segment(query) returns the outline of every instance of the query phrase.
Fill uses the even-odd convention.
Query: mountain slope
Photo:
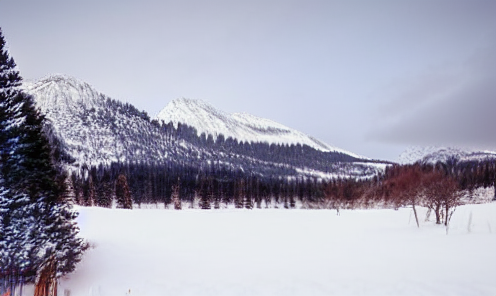
[[[418,162],[426,164],[446,163],[451,160],[455,160],[458,162],[476,162],[490,160],[496,160],[496,152],[492,151],[485,151],[470,149],[464,149],[452,147],[411,147],[400,155],[400,161],[403,163],[413,163]]]
[[[356,158],[363,158],[353,153],[334,147],[328,145],[300,132],[268,119],[261,118],[245,113],[240,113],[228,114],[213,107],[204,101],[182,98],[171,101],[157,116],[157,120],[167,122],[171,122],[176,126],[180,123],[189,125],[193,127],[197,130],[198,136],[202,133],[213,136],[214,140],[221,134],[226,138],[230,137],[239,141],[248,142],[286,145],[305,145],[324,152],[338,152],[346,154]]]
[[[95,90],[88,84],[64,75],[52,75],[36,82],[24,84],[25,91],[34,96],[38,106],[48,119],[55,135],[63,142],[67,153],[75,159],[77,165],[88,165],[107,164],[114,162],[158,160],[162,160],[170,156],[172,152],[170,143],[166,136],[160,132],[160,128],[151,124],[147,115],[128,104],[123,104],[109,98]],[[174,151],[175,154],[181,154],[181,151]]]
[[[236,171],[263,176],[313,176],[326,178],[337,177],[370,177],[383,170],[386,164],[379,162],[373,162],[319,142],[303,134],[266,119],[261,119],[245,114],[228,115],[198,101],[176,100],[166,108],[167,112],[177,115],[176,120],[161,123],[157,120],[151,120],[146,112],[137,110],[134,106],[114,100],[97,91],[86,83],[65,75],[52,75],[35,82],[24,83],[24,88],[27,93],[33,95],[37,104],[48,120],[49,129],[67,156],[65,160],[70,170],[87,170],[91,167],[102,165],[109,166],[114,163],[126,163],[150,165],[159,164],[177,168],[186,167],[201,171],[212,167],[214,162],[218,168],[229,172]],[[217,129],[215,142],[211,137],[199,136],[203,130],[207,131]],[[159,118],[167,119],[165,110]],[[217,137],[224,131],[228,136]],[[240,137],[233,141],[232,136]],[[199,131],[195,128],[204,128]]]

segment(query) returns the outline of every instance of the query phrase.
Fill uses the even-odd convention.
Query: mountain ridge
[[[89,84],[74,77],[63,74],[51,74],[38,80],[30,81],[23,81],[23,89],[29,93],[40,93],[43,95],[37,97],[36,103],[42,110],[67,108],[76,106],[81,104],[86,105],[91,105],[98,104],[98,99],[105,99],[105,96],[96,90]],[[68,95],[63,96],[57,95],[57,93],[64,93]]]
[[[458,162],[473,162],[484,161],[490,159],[496,159],[496,152],[487,150],[470,149],[455,147],[445,147],[431,146],[423,147],[413,146],[402,153],[399,158],[401,163],[405,164],[409,164],[417,162],[434,165],[439,162],[442,163],[447,163],[448,161],[455,160]]]
[[[230,137],[239,141],[248,142],[256,142],[272,144],[286,145],[296,144],[307,145],[313,148],[326,152],[337,152],[347,154],[356,158],[369,159],[346,150],[334,147],[301,132],[283,125],[272,120],[255,116],[247,113],[235,113],[229,114],[218,109],[206,102],[201,100],[182,98],[172,100],[172,101],[157,114],[156,119],[166,122],[172,122],[177,127],[178,123],[187,124],[193,127],[197,130],[198,136],[202,133],[213,136],[214,140],[221,134],[226,138]]]
[[[262,132],[270,139],[285,133],[295,135],[294,131],[273,121],[246,114],[229,115],[208,105],[203,106],[206,118],[211,117],[215,120],[199,122],[205,125],[238,125],[251,131],[251,138],[245,136],[245,141],[228,137],[219,132],[216,139],[196,130],[195,123],[163,122],[150,118],[146,112],[140,111],[131,104],[119,102],[99,92],[87,83],[66,75],[55,74],[47,76],[37,81],[24,83],[23,87],[26,92],[34,96],[37,105],[45,116],[53,134],[61,144],[72,162],[68,164],[71,169],[78,171],[85,167],[97,166],[101,164],[108,166],[114,163],[141,163],[146,164],[161,163],[173,163],[177,166],[187,166],[202,169],[218,163],[228,170],[237,170],[264,175],[282,174],[280,176],[312,175],[321,178],[346,177],[371,177],[384,170],[387,162],[371,161],[337,149],[327,152],[316,149],[306,144],[325,145],[301,133],[297,134],[307,142],[300,143],[292,137],[281,145],[258,140],[252,137]]]

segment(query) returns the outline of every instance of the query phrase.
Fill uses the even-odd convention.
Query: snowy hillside
[[[121,103],[111,99],[94,89],[88,84],[71,77],[63,75],[52,75],[35,82],[28,82],[23,85],[26,91],[34,96],[36,104],[46,116],[55,134],[62,143],[68,155],[74,159],[76,166],[89,165],[107,164],[120,161],[142,161],[148,159],[158,160],[167,158],[171,151],[171,147],[167,139],[158,128],[151,125],[145,115],[130,105]],[[154,143],[148,143],[154,139]]]
[[[69,76],[61,74],[54,74],[34,82],[31,81],[22,83],[28,93],[35,93],[37,96],[36,104],[44,111],[48,111],[52,114],[81,108],[90,109],[100,106],[105,100],[105,96],[94,89],[88,84]]]
[[[193,127],[197,130],[198,136],[202,133],[213,136],[215,140],[220,133],[226,138],[230,137],[239,141],[248,142],[265,142],[271,144],[295,144],[307,145],[315,149],[327,152],[338,152],[350,155],[357,158],[364,158],[350,152],[334,147],[328,145],[300,132],[268,119],[261,118],[245,113],[240,113],[228,114],[213,107],[204,101],[182,98],[171,101],[157,116],[157,119],[166,123],[172,122],[176,127],[178,123],[187,124]]]
[[[82,236],[88,239],[92,245],[75,272],[60,281],[59,293],[73,296],[100,295],[332,295],[495,295],[496,287],[496,203],[460,206],[453,216],[448,236],[443,226],[435,225],[432,218],[417,228],[410,209],[388,210],[342,210],[339,217],[334,210],[231,210],[211,211],[189,210],[178,211],[164,210],[114,210],[98,208],[80,208],[79,224]],[[423,218],[426,209],[420,209]]]
[[[455,159],[459,162],[463,162],[491,160],[496,160],[496,152],[492,151],[482,151],[474,149],[464,149],[452,147],[435,147],[431,146],[429,147],[411,147],[400,155],[400,162],[405,164],[412,163],[419,161],[422,163],[430,164],[434,164],[438,162],[446,163],[449,159]]]
[[[67,164],[70,170],[88,170],[101,164],[107,166],[117,163],[132,163],[171,165],[180,170],[181,165],[199,169],[211,166],[213,161],[226,172],[239,171],[266,176],[286,176],[303,175],[321,178],[342,177],[370,177],[384,170],[387,164],[379,161],[371,161],[319,142],[301,133],[266,119],[261,119],[245,114],[228,115],[213,108],[202,102],[182,99],[174,101],[160,113],[160,118],[167,120],[165,114],[170,114],[176,119],[170,119],[177,124],[162,124],[157,120],[151,120],[146,112],[137,110],[134,106],[114,100],[99,92],[88,84],[72,77],[64,75],[51,75],[34,82],[25,82],[23,86],[26,92],[33,95],[36,103],[48,120],[49,130],[64,153],[63,161]],[[225,141],[210,141],[204,137],[199,137],[198,132],[213,130],[225,134]],[[294,144],[290,146],[278,145],[268,145],[272,143]],[[240,144],[239,140],[257,142]],[[229,136],[235,136],[238,141],[233,141]],[[177,123],[182,122],[181,128]]]

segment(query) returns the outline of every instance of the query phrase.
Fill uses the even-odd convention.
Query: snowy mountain
[[[66,75],[58,74],[54,74],[35,82],[24,82],[25,89],[30,93],[36,94],[36,103],[41,110],[49,112],[52,114],[82,107],[85,108],[90,108],[100,106],[102,100],[104,101],[105,97],[94,89],[88,84]]]
[[[65,75],[52,75],[38,81],[24,83],[25,90],[34,96],[36,104],[49,121],[52,131],[63,144],[66,151],[75,161],[75,166],[89,165],[108,164],[112,162],[141,161],[148,159],[159,160],[164,159],[171,154],[171,147],[168,140],[158,128],[150,124],[149,119],[145,113],[139,111],[131,105],[118,102],[93,89],[89,84]],[[143,139],[150,140],[156,139],[152,145]]]
[[[34,82],[25,82],[23,86],[26,92],[34,96],[37,105],[48,120],[48,129],[65,154],[63,158],[70,170],[79,170],[101,165],[109,166],[114,163],[159,164],[178,167],[183,166],[202,170],[211,167],[213,163],[227,171],[239,171],[267,176],[290,176],[303,175],[327,178],[338,176],[345,177],[359,177],[372,176],[383,170],[387,164],[377,161],[373,161],[322,143],[310,137],[272,121],[245,114],[237,114],[229,115],[215,109],[204,102],[183,99],[175,100],[159,113],[158,120],[151,120],[146,112],[137,110],[134,106],[114,100],[96,90],[86,83],[65,75],[51,75]],[[212,134],[214,130],[215,141],[201,133]]]
[[[482,151],[474,149],[464,149],[452,147],[435,147],[432,146],[428,147],[411,147],[400,155],[400,162],[405,164],[419,162],[427,164],[446,163],[453,159],[459,162],[476,162],[488,160],[496,160],[496,152],[492,151]]]
[[[177,127],[178,123],[187,124],[193,127],[197,130],[198,136],[202,133],[213,136],[214,140],[221,134],[226,138],[230,137],[239,141],[248,142],[258,142],[271,144],[306,145],[315,149],[326,152],[338,152],[347,154],[357,158],[364,158],[355,154],[326,144],[300,132],[268,119],[261,118],[245,113],[240,113],[228,114],[213,107],[204,101],[182,98],[171,101],[157,116],[157,120],[162,121],[166,123],[171,122]]]

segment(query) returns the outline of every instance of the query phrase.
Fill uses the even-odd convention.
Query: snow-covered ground
[[[60,281],[59,295],[333,295],[496,295],[496,203],[460,206],[453,216],[448,236],[444,227],[425,221],[425,209],[421,209],[421,228],[417,229],[410,209],[390,210],[341,210],[339,217],[335,210],[279,210],[275,209],[253,210],[185,210],[179,211],[160,209],[113,210],[98,208],[79,208],[81,233],[92,245],[75,272]]]

